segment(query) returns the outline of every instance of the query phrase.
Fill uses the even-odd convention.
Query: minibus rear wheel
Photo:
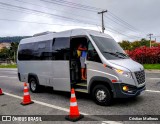
[[[37,80],[33,77],[32,76],[29,80],[29,85],[31,92],[36,93],[40,91],[40,85],[39,85]]]
[[[97,85],[93,88],[92,92],[92,96],[95,102],[99,105],[105,106],[109,106],[111,104],[112,100],[112,95],[109,89],[104,85]]]

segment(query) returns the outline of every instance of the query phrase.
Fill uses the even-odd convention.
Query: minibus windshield
[[[91,35],[92,38],[102,53],[106,59],[110,60],[121,59],[128,59],[129,57],[127,55],[119,45],[114,39],[107,38],[98,36],[95,36]]]

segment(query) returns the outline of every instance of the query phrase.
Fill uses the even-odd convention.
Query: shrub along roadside
[[[134,49],[136,50],[129,51],[127,52],[130,57],[134,60],[142,64],[155,64],[160,63],[160,46],[156,47],[150,47],[152,48],[147,47],[143,46],[145,47],[141,47]]]
[[[160,64],[143,64],[144,68],[147,69],[152,69],[155,70],[153,69],[160,70]]]
[[[13,64],[11,65],[0,65],[0,68],[17,68],[17,65]]]

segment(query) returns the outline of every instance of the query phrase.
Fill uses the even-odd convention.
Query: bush
[[[149,48],[149,47],[144,46],[142,47],[136,48],[135,50],[129,51],[127,52],[130,57],[134,60],[142,64],[151,64],[160,63],[160,46],[154,47]]]

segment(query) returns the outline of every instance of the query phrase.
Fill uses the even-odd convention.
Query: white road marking
[[[70,110],[62,107],[50,104],[43,102],[42,102],[35,100],[31,100],[34,102],[41,105],[56,109],[67,112],[71,111]],[[113,121],[102,121],[102,124],[124,124],[119,122]],[[3,92],[4,94],[15,98],[22,99],[24,98],[22,97],[20,97],[20,96],[5,92]],[[80,113],[84,115],[89,115],[89,114],[81,112]],[[103,118],[99,118],[93,116],[93,120],[94,119],[98,118],[97,119],[101,119]]]
[[[8,77],[6,76],[0,76],[1,77]]]
[[[6,73],[13,74],[17,74],[17,72],[13,71],[5,71]]]
[[[146,90],[144,91],[156,93],[160,93],[160,91],[150,90]]]
[[[4,76],[0,76],[0,78],[16,78],[18,77],[14,77]]]
[[[110,121],[104,121],[100,124],[124,124],[120,122]]]
[[[160,78],[150,78],[148,79],[155,80],[160,80]]]
[[[10,78],[15,78],[16,79],[18,77],[7,77]]]
[[[16,78],[18,77],[14,77],[6,76],[0,76],[2,78]]]

